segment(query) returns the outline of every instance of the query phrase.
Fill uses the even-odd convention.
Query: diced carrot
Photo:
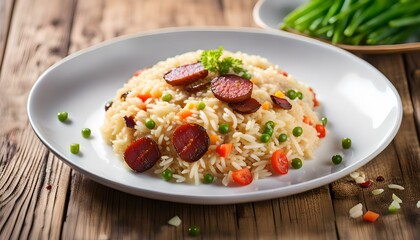
[[[219,139],[219,136],[217,135],[210,135],[209,138],[210,136],[210,141],[211,145],[215,145]]]
[[[162,96],[162,91],[160,90],[156,90],[154,91],[153,91],[152,95],[154,96],[152,97],[159,98]]]
[[[190,110],[186,109],[183,110],[177,114],[182,120],[183,120],[192,115],[192,112]]]
[[[143,93],[136,96],[144,102],[148,99],[152,97],[152,96],[149,92],[145,92],[147,93]]]
[[[274,95],[275,96],[279,98],[284,98],[285,96],[285,94],[281,91],[276,91]]]
[[[230,144],[222,144],[216,147],[216,150],[217,152],[220,156],[225,158],[230,154],[233,144],[229,143]]]
[[[316,97],[316,95],[313,89],[311,88],[309,88],[309,90],[313,95],[313,101],[314,107],[315,107],[319,106],[319,102]]]
[[[379,218],[380,214],[370,211],[367,211],[363,216],[363,220],[370,222],[374,222]]]
[[[269,110],[270,106],[270,103],[269,102],[265,102],[261,104],[261,107],[265,110]]]
[[[312,118],[308,116],[304,116],[303,118],[303,122],[309,125],[312,125],[313,123],[313,122]]]
[[[135,76],[139,76],[144,70],[145,69],[141,69],[137,71],[132,75]]]
[[[194,102],[189,102],[186,106],[187,109],[194,109],[195,107],[195,106]]]

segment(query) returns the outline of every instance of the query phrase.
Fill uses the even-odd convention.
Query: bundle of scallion
[[[410,37],[420,35],[420,0],[311,0],[293,11],[284,18],[281,28],[288,31],[296,31],[308,35],[328,40],[335,44],[340,43],[354,45],[377,45],[394,44],[404,42]]]

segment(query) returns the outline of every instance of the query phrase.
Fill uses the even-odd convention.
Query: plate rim
[[[172,27],[125,35],[110,39],[80,50],[65,57],[49,67],[39,76],[33,85],[28,96],[27,105],[27,114],[32,128],[42,143],[62,161],[69,166],[95,181],[111,188],[139,196],[166,201],[168,196],[175,197],[169,201],[171,202],[214,205],[253,202],[270,199],[293,195],[299,193],[312,190],[335,181],[347,175],[350,170],[355,170],[366,164],[379,154],[390,144],[397,134],[401,124],[403,112],[401,100],[398,92],[392,82],[378,70],[369,63],[349,52],[331,45],[286,32],[274,32],[256,28],[242,27]],[[333,51],[338,51],[355,61],[359,61],[368,66],[387,81],[387,86],[391,88],[397,99],[398,111],[395,125],[390,130],[385,142],[377,149],[361,161],[357,162],[348,168],[343,169],[334,173],[319,177],[300,183],[282,187],[279,194],[279,188],[275,188],[252,192],[238,193],[220,198],[220,196],[200,196],[180,194],[166,194],[159,191],[151,191],[147,189],[138,189],[103,177],[99,175],[86,170],[74,164],[64,156],[59,153],[42,135],[40,131],[37,127],[31,114],[31,101],[43,79],[54,69],[64,63],[85,53],[99,49],[118,42],[145,36],[169,34],[183,32],[201,32],[234,32],[250,34],[267,34],[285,38],[296,39],[307,43],[324,47]],[[189,199],[185,200],[186,195]]]

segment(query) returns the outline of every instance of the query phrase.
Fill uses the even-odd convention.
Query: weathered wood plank
[[[340,239],[357,239],[363,237],[369,236],[373,239],[415,239],[418,221],[418,214],[412,212],[417,201],[414,193],[420,191],[419,187],[413,180],[419,177],[418,173],[419,158],[420,154],[418,141],[413,122],[413,111],[403,63],[401,55],[381,55],[379,56],[366,56],[365,58],[387,76],[394,84],[402,98],[403,108],[404,114],[400,130],[393,142],[379,155],[367,165],[360,169],[367,174],[367,178],[374,180],[374,186],[367,189],[361,188],[347,179],[342,179],[332,184],[334,207],[336,211],[337,225]],[[364,222],[359,219],[351,219],[348,215],[348,209],[360,202],[364,204],[364,211],[371,210],[381,214],[380,219],[374,224]],[[387,214],[387,208],[392,201],[391,194],[396,193],[403,201],[401,212],[395,215]],[[387,185],[391,183],[401,184],[407,189],[403,191],[387,189]],[[377,196],[373,196],[370,191],[376,188],[382,188],[386,191],[381,195]],[[375,181],[377,176],[383,176],[386,180],[382,182]],[[396,225],[404,227],[391,227]]]
[[[12,16],[12,13],[15,2],[14,0],[7,0],[5,1],[0,1],[0,67],[1,67],[3,60],[3,56],[6,45],[9,29],[10,24]]]
[[[417,136],[420,136],[420,94],[418,94],[420,91],[420,51],[409,53],[408,53],[404,55],[405,57],[406,69],[409,86],[410,90],[411,100],[413,104],[414,113],[414,117],[417,131]]]
[[[32,85],[42,71],[67,54],[69,32],[72,15],[73,1],[47,1],[43,0],[29,1],[22,0],[15,4],[2,66],[0,80],[0,94],[3,98],[0,102],[0,120],[1,124],[0,133],[0,239],[33,238],[60,238],[62,221],[63,216],[70,169],[48,152],[36,137],[28,123],[26,108],[27,96]],[[45,189],[51,184],[51,190]]]
[[[281,198],[273,201],[273,207],[274,221],[276,225],[276,230],[278,239],[336,239],[336,234],[334,212],[332,206],[331,199],[328,186],[324,186],[313,190],[285,198]]]

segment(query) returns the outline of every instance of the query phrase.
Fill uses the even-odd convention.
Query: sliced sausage
[[[156,142],[152,139],[147,137],[143,137],[130,144],[124,153],[124,159],[130,168],[137,172],[143,172],[149,169],[154,166],[156,162],[160,159],[161,155],[160,151]]]
[[[283,109],[288,110],[292,108],[292,105],[286,100],[288,99],[283,98],[275,97],[277,96],[270,95],[271,98],[274,104],[273,105],[273,106],[278,107]]]
[[[167,83],[174,86],[185,85],[189,84],[200,79],[201,79],[205,78],[208,74],[208,70],[204,68],[201,62],[196,62],[198,63],[189,64],[178,67],[171,70],[164,75],[164,78]]]
[[[195,93],[201,91],[205,89],[210,85],[210,81],[208,79],[204,78],[196,81],[184,86],[184,90],[191,93]]]
[[[194,162],[198,160],[207,152],[210,145],[210,139],[205,129],[201,126],[197,124],[183,124],[176,128],[173,135],[172,140],[175,149],[181,159],[188,162]]]
[[[246,79],[236,75],[227,74],[229,75],[222,75],[215,78],[211,82],[211,89],[215,97],[224,102],[231,103],[235,103],[242,102],[251,97],[253,87],[253,83]]]
[[[134,117],[132,116],[124,116],[123,118],[127,127],[130,128],[134,128],[136,124],[134,120]]]
[[[231,108],[236,112],[243,114],[248,114],[256,112],[261,106],[261,105],[258,101],[253,98],[250,98],[242,102],[236,103],[230,103],[228,104],[230,108]]]

